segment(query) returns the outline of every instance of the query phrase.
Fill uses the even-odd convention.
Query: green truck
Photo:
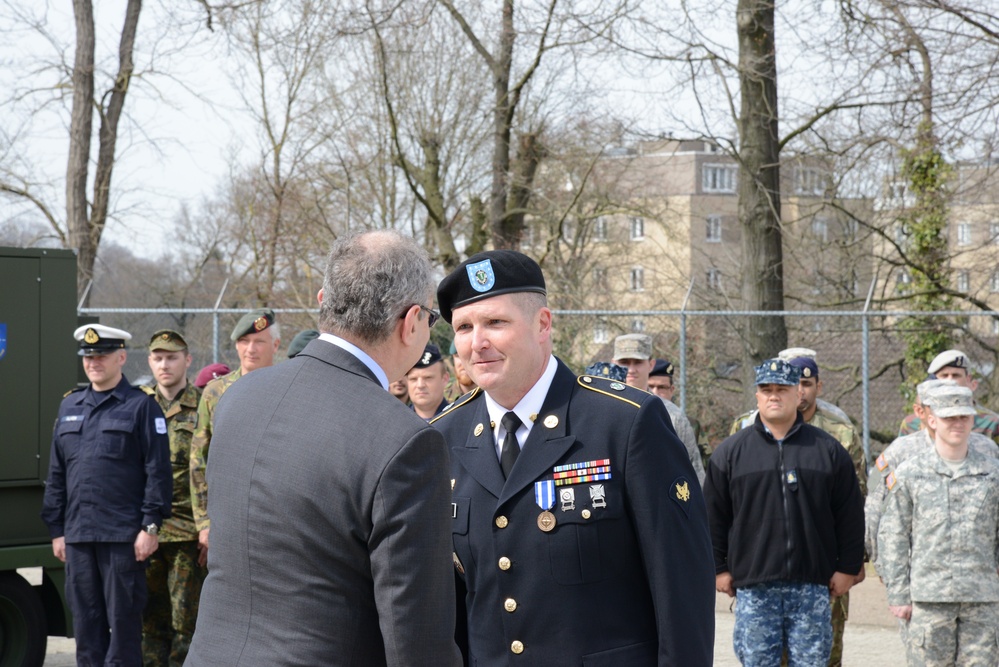
[[[53,556],[50,537],[40,515],[49,461],[52,430],[62,396],[78,382],[80,363],[69,337],[77,325],[76,299],[76,256],[69,250],[0,248],[0,667],[40,666],[44,662],[48,636],[72,636],[72,621],[64,595],[64,566]]]

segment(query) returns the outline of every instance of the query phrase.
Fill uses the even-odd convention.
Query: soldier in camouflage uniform
[[[916,455],[933,449],[935,434],[922,419],[929,403],[929,391],[937,387],[944,386],[958,386],[951,380],[929,380],[917,385],[917,399],[913,406],[923,428],[915,433],[900,437],[893,441],[876,460],[869,477],[867,497],[865,507],[865,546],[870,559],[880,571],[877,547],[877,535],[886,500],[889,494],[888,483],[890,477],[904,461]],[[999,446],[989,438],[979,433],[972,432],[969,436],[969,448],[986,456],[999,459]]]
[[[944,385],[930,390],[926,422],[935,435],[933,448],[905,460],[888,478],[890,493],[878,532],[879,560],[892,614],[904,622],[903,633],[909,666],[936,665],[999,665],[999,646],[996,641],[999,618],[999,461],[969,447],[969,435],[976,412],[970,388]]]
[[[973,392],[977,389],[978,384],[972,375],[971,363],[967,355],[959,350],[948,350],[936,356],[931,362],[927,371],[934,378],[944,380],[953,380],[959,385],[967,387]],[[992,411],[976,403],[972,432],[982,434],[999,444],[999,414]],[[897,437],[918,433],[922,426],[920,416],[914,406],[914,413],[907,416],[902,422]]]
[[[211,381],[206,385],[199,405],[197,426],[191,443],[190,476],[192,509],[204,558],[209,544],[210,521],[208,516],[207,483],[205,475],[212,433],[212,420],[218,402],[225,390],[243,375],[259,368],[271,366],[280,343],[280,337],[273,310],[265,308],[248,312],[238,321],[230,336],[235,345],[241,366],[225,376]]]
[[[830,404],[819,399],[822,386],[814,351],[806,348],[790,348],[781,352],[778,357],[801,370],[799,385],[800,397],[798,408],[805,422],[823,430],[833,436],[849,453],[853,462],[862,493],[866,493],[866,465],[862,444],[855,427],[839,408],[829,409]],[[838,667],[842,666],[843,641],[849,609],[849,594],[831,597],[831,614],[833,630],[833,642],[828,667]],[[740,430],[748,417],[751,424],[755,417],[755,413],[738,417],[732,425],[731,434]],[[857,583],[863,580],[865,573],[862,569]]]
[[[142,641],[143,663],[146,667],[180,667],[184,662],[194,633],[200,594],[206,571],[199,561],[198,537],[191,510],[189,475],[190,446],[197,419],[197,412],[200,390],[188,381],[186,375],[192,361],[186,341],[179,333],[166,329],[155,332],[150,339],[148,362],[154,377],[154,395],[167,420],[173,481],[172,515],[159,528],[159,548],[150,558],[146,573],[148,600],[143,613]]]
[[[652,354],[652,338],[644,334],[628,334],[616,337],[614,345],[614,363],[627,368],[626,384],[644,391],[649,391],[649,378],[657,363]],[[681,409],[669,399],[660,395],[669,414],[677,435],[685,447],[699,483],[703,485],[705,474],[701,453],[692,427]],[[670,367],[670,381],[672,372],[672,363],[662,362]]]

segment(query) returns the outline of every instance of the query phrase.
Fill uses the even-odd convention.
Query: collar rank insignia
[[[685,479],[682,484],[678,483],[675,485],[676,491],[676,497],[680,500],[684,502],[688,502],[690,497],[690,492],[688,483]]]

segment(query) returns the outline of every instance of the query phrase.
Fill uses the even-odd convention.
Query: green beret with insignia
[[[511,250],[494,250],[476,254],[466,260],[442,280],[438,287],[437,296],[441,314],[445,321],[451,323],[453,309],[498,295],[522,292],[534,292],[546,295],[546,285],[541,268],[534,260],[522,253]]]
[[[157,350],[170,351],[170,352],[185,351],[188,349],[188,345],[182,335],[175,331],[170,329],[161,329],[152,334],[149,343],[148,348],[150,352]]]
[[[230,336],[231,340],[235,342],[242,336],[259,332],[265,330],[274,324],[275,320],[275,315],[272,309],[266,308],[262,308],[253,310],[243,315],[237,323]]]

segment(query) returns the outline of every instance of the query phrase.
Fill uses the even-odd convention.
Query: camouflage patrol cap
[[[287,353],[288,359],[293,358],[301,352],[309,342],[319,337],[320,332],[314,329],[307,329],[296,334],[289,345]]]
[[[148,347],[149,351],[161,350],[173,352],[180,351],[187,351],[188,345],[182,335],[175,331],[170,329],[161,329],[152,334]]]
[[[928,391],[927,405],[935,416],[942,418],[958,416],[968,416],[975,415],[977,411],[974,406],[973,395],[971,389],[954,384],[936,387]]]
[[[756,386],[769,384],[786,385],[798,385],[801,373],[800,369],[783,360],[777,358],[773,358],[765,361],[754,369],[756,377],[755,382]]]
[[[650,377],[659,376],[665,376],[672,377],[674,373],[674,366],[669,360],[657,359],[655,364],[649,375]]]
[[[916,388],[917,397],[922,405],[927,405],[929,394],[930,391],[941,386],[957,386],[953,380],[942,380],[934,378],[930,379],[918,384]]]
[[[652,358],[652,338],[645,334],[627,334],[616,337],[614,344],[614,353],[613,358],[615,361],[621,359],[629,359],[648,360]]]
[[[241,337],[245,335],[262,331],[273,325],[275,321],[275,315],[272,309],[266,308],[261,308],[250,311],[242,316],[235,326],[230,336],[231,340],[235,342]]]
[[[946,367],[965,368],[970,374],[970,361],[968,357],[964,352],[955,349],[951,349],[938,354],[931,362],[927,370],[928,374],[934,374]]]
[[[627,368],[608,362],[596,362],[586,367],[583,375],[588,375],[605,378],[620,382],[625,382],[627,375]]]

